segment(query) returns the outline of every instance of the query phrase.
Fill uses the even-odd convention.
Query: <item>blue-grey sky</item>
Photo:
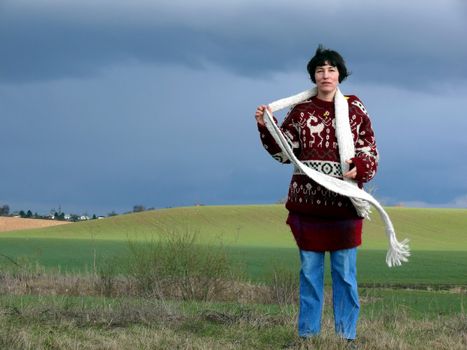
[[[463,106],[467,101],[467,47],[464,36],[467,31],[467,2],[463,0],[408,1],[404,0],[311,0],[285,1],[243,0],[224,2],[209,0],[186,1],[174,0],[0,0],[0,146],[3,151],[1,166],[0,204],[9,204],[13,210],[28,209],[43,213],[60,206],[66,212],[103,214],[128,211],[137,204],[155,208],[196,204],[244,204],[276,202],[285,196],[292,169],[276,162],[261,148],[253,116],[256,106],[310,88],[305,66],[320,43],[343,54],[352,75],[340,86],[343,93],[359,95],[370,112],[381,156],[379,172],[370,186],[382,203],[418,206],[467,207],[467,165],[465,159],[467,121]]]

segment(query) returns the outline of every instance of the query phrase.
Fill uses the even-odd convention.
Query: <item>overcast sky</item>
[[[287,1],[241,0],[224,2],[211,0],[184,1],[176,0],[0,0],[0,145],[2,152],[0,191],[0,204],[9,204],[12,210],[29,209],[43,214],[60,206],[65,212],[97,214],[129,211],[136,204],[158,208],[187,205],[274,203],[285,196],[292,169],[273,160],[261,147],[253,116],[256,106],[299,92],[312,86],[305,69],[319,42],[343,55],[352,74],[341,86],[342,92],[359,96],[369,110],[381,155],[379,171],[371,186],[377,198],[387,205],[402,204],[413,206],[467,207],[466,116],[462,103],[467,103],[467,2],[463,0],[383,0],[312,0]]]

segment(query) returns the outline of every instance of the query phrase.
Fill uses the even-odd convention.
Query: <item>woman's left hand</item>
[[[355,179],[357,175],[357,168],[355,165],[354,167],[350,169],[350,170],[343,174],[344,177],[351,179]],[[352,164],[354,162],[351,160],[346,160],[347,165],[348,164]]]

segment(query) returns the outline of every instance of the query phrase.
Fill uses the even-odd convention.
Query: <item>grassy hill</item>
[[[110,240],[145,240],[156,234],[169,234],[173,232],[196,231],[202,242],[219,240],[230,246],[239,246],[278,247],[287,248],[296,246],[285,222],[288,213],[282,205],[271,205],[255,206],[214,206],[186,207],[157,210],[111,217],[106,219],[75,223],[70,225],[28,230],[6,232],[1,234],[0,238],[38,238]],[[412,250],[467,250],[467,209],[423,209],[390,207],[387,211],[392,219],[399,239],[410,238]],[[370,221],[365,221],[363,249],[386,249],[387,243],[382,223],[377,213],[373,213]]]
[[[39,229],[5,232],[0,235],[0,254],[12,258],[27,257],[47,266],[60,266],[66,269],[81,269],[92,264],[95,257],[124,255],[129,240],[145,242],[158,236],[187,232],[196,232],[200,243],[211,244],[222,244],[229,249],[234,260],[243,262],[252,278],[262,278],[273,264],[282,264],[294,269],[298,266],[295,244],[285,221],[287,212],[282,205],[245,206],[208,206],[165,209],[118,216],[105,219]],[[396,228],[399,239],[409,238],[412,251],[411,262],[395,269],[388,269],[384,262],[387,243],[383,226],[376,213],[372,214],[372,221],[365,221],[363,241],[359,256],[359,271],[364,283],[372,283],[433,284],[438,285],[467,284],[467,209],[434,209],[386,208]]]
[[[287,212],[282,206],[231,206],[179,208],[159,210],[41,229],[0,232],[0,263],[2,283],[0,293],[0,348],[68,349],[73,348],[164,349],[185,348],[208,349],[276,349],[297,339],[296,326],[299,260],[296,247],[285,221]],[[465,349],[466,337],[465,295],[467,288],[467,210],[387,208],[400,238],[411,239],[412,255],[409,262],[400,267],[390,269],[384,264],[387,245],[382,224],[376,215],[364,225],[364,243],[358,254],[359,291],[362,308],[359,325],[359,349]],[[216,299],[210,302],[173,299],[156,294],[142,297],[133,293],[135,286],[134,274],[129,274],[128,263],[136,261],[128,259],[130,241],[143,245],[160,236],[183,234],[196,231],[199,244],[224,245],[228,254],[223,263],[240,265],[249,281],[240,279],[226,289],[239,299]],[[342,349],[346,346],[334,335],[329,271],[327,271],[326,301],[324,306],[323,335],[300,348]],[[179,261],[188,261],[190,266],[196,266],[195,260],[208,252],[204,247],[189,246],[191,255],[184,255],[177,245],[158,245],[168,262],[176,267]],[[260,296],[265,289],[289,298],[282,304]],[[152,260],[143,260],[142,269],[153,273]],[[119,294],[105,293],[103,287],[110,284]],[[248,294],[238,293],[242,286],[248,288]],[[278,272],[279,279],[271,278],[273,272]],[[186,279],[181,279],[181,284],[190,286]],[[140,257],[143,250],[135,249]]]

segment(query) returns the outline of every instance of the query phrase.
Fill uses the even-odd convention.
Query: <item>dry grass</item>
[[[38,299],[33,302],[10,304],[3,302],[0,306],[0,348],[17,349],[187,349],[320,349],[335,350],[346,349],[346,343],[335,336],[329,308],[325,310],[321,337],[301,342],[295,335],[296,308],[282,309],[268,309],[257,305],[196,303],[190,305],[146,299],[122,299],[114,300],[100,299],[92,304],[87,304],[76,299]],[[456,350],[465,349],[467,342],[467,319],[465,315],[445,317],[429,320],[414,320],[399,310],[395,310],[370,319],[363,317],[359,324],[357,345],[360,350],[387,349],[407,350],[416,349],[437,349]]]
[[[170,329],[162,328],[160,329],[135,327],[131,329],[114,329],[103,332],[91,329],[81,330],[74,330],[68,333],[62,334],[58,337],[51,335],[56,330],[50,330],[50,333],[46,332],[36,333],[26,328],[18,332],[6,334],[6,338],[0,338],[0,346],[7,345],[9,350],[96,350],[127,350],[184,349],[188,350],[193,349],[203,350],[214,349],[240,349],[235,345],[222,340],[212,339],[207,339],[204,337],[188,336]]]
[[[217,295],[216,303],[195,302],[185,303],[179,295],[172,300],[140,297],[134,280],[121,276],[114,280],[111,299],[102,296],[97,275],[78,276],[47,273],[39,270],[12,274],[3,273],[0,277],[0,348],[19,349],[209,349],[345,349],[346,344],[334,335],[331,305],[326,303],[321,337],[301,342],[296,335],[296,320],[297,310],[295,300],[288,304],[285,300],[292,295],[291,287],[296,283],[287,277],[284,282],[277,273],[278,286],[260,286],[243,282],[232,283],[230,292]],[[452,316],[441,316],[437,318],[413,319],[403,308],[394,305],[377,314],[372,313],[361,318],[358,328],[358,348],[362,350],[385,349],[407,350],[412,349],[465,349],[467,345],[467,317],[464,313]],[[362,298],[362,308],[371,308],[373,300]],[[326,300],[330,300],[330,294],[327,290]]]
[[[381,315],[381,317],[376,319],[361,319],[359,323],[358,330],[359,337],[356,342],[357,348],[361,350],[424,350],[428,349],[445,350],[464,350],[467,346],[467,319],[465,315],[447,318],[441,318],[433,320],[414,320],[408,317],[402,312],[398,311],[391,315]],[[319,338],[303,341],[298,340],[294,342],[292,346],[285,348],[298,350],[315,349],[338,350],[343,349],[347,349],[347,342],[337,339],[333,331],[332,319],[328,319],[323,321],[323,331]]]
[[[0,295],[9,295],[20,296],[25,295],[48,296],[95,296],[118,297],[155,297],[161,299],[160,294],[164,295],[163,299],[176,300],[185,300],[184,295],[170,283],[163,285],[163,291],[159,289],[157,295],[151,295],[140,289],[137,281],[133,277],[120,275],[110,277],[106,276],[102,277],[96,274],[61,274],[42,271],[36,272],[0,273]],[[221,284],[225,287],[218,290],[216,294],[212,296],[211,301],[233,301],[243,303],[267,303],[274,302],[276,292],[269,286],[255,284],[247,282],[225,280]]]
[[[34,219],[11,217],[0,217],[0,232],[4,232],[29,229],[41,228],[60,225],[69,224],[69,222],[65,221],[48,220],[38,219]]]
[[[132,263],[135,268],[127,275],[122,275],[114,260],[105,261],[91,273],[79,275],[54,273],[32,264],[16,262],[11,270],[0,273],[0,349],[124,349],[331,349],[345,349],[347,345],[334,334],[330,290],[326,291],[322,333],[319,337],[305,341],[299,340],[296,334],[297,300],[297,276],[279,267],[274,268],[270,286],[253,284],[236,277],[226,266],[225,251],[211,247],[209,251],[197,248],[191,236],[174,238],[163,246],[156,242],[142,250],[134,246]],[[384,349],[467,349],[467,317],[464,312],[447,316],[413,318],[404,307],[394,302],[383,309],[376,308],[362,316],[358,328],[358,348],[363,350]],[[379,299],[371,294],[361,298],[362,308],[371,309]],[[450,291],[463,293],[463,289]]]

